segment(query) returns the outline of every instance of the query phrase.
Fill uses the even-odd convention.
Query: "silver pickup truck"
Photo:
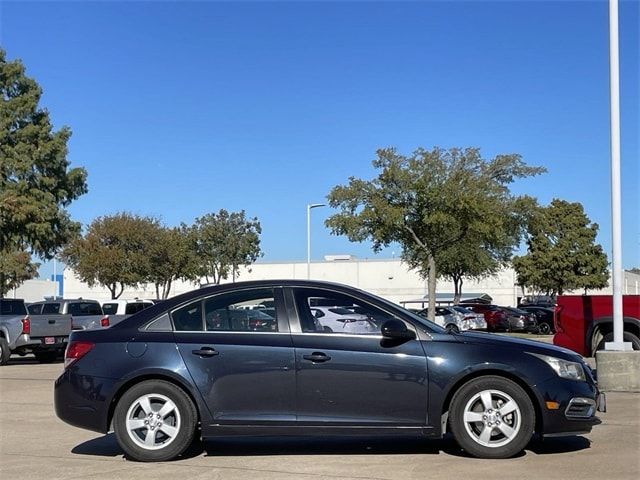
[[[20,299],[10,299],[2,298],[0,302],[0,365],[6,364],[12,353],[23,355],[33,353],[39,362],[52,362],[64,351],[71,328],[70,320],[54,319],[49,319],[45,317],[31,317],[28,313],[24,301]]]

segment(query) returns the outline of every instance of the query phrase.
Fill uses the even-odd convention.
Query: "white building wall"
[[[50,280],[29,280],[24,282],[21,286],[7,293],[6,297],[13,298],[19,298],[23,299],[27,302],[33,302],[42,300],[46,297],[52,297],[56,295],[59,290],[58,283]]]
[[[426,283],[416,272],[411,270],[399,259],[365,259],[342,261],[320,261],[311,263],[310,275],[311,279],[328,281],[346,284],[371,292],[397,303],[402,301],[418,299],[426,295],[427,291]],[[516,276],[513,269],[507,268],[497,274],[478,281],[464,280],[463,293],[485,293],[491,296],[496,304],[516,306],[518,297],[522,295],[521,289],[516,286]],[[261,262],[242,269],[236,281],[272,279],[307,279],[307,262]],[[68,298],[80,297],[101,300],[110,300],[110,292],[106,289],[99,287],[90,288],[76,278],[70,269],[64,269],[64,296]],[[136,289],[126,289],[120,298],[157,298],[153,284]],[[640,294],[640,275],[625,272],[624,277],[623,294]],[[171,288],[171,297],[198,288],[198,284],[177,281]],[[451,282],[440,280],[436,283],[438,293],[453,293],[453,286]],[[600,291],[589,291],[590,294],[612,294],[610,286]],[[46,292],[54,292],[53,282],[48,282],[51,286]],[[582,290],[568,293],[583,294]],[[30,293],[30,300],[34,300],[34,295]],[[232,279],[228,279],[223,283],[229,283]]]

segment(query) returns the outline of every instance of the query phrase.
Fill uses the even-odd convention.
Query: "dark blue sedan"
[[[203,288],[173,298],[144,310],[108,329],[72,332],[65,359],[65,371],[55,382],[55,407],[58,417],[72,425],[103,433],[113,430],[123,451],[134,460],[165,461],[181,455],[197,435],[204,438],[226,435],[388,435],[413,433],[438,438],[450,429],[461,447],[475,457],[508,458],[523,450],[535,433],[552,436],[587,433],[597,421],[595,411],[604,409],[604,397],[599,393],[590,368],[575,353],[545,344],[480,333],[452,333],[390,302],[357,289],[330,283],[287,280],[237,283]],[[332,329],[322,325],[311,312],[318,305],[354,312],[352,319],[346,312]],[[364,314],[376,328],[367,333],[356,333],[349,323],[361,321]]]

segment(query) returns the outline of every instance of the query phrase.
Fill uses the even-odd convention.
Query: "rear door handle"
[[[192,350],[192,353],[199,356],[204,357],[210,357],[218,355],[220,353],[213,348],[211,347],[201,347],[201,349],[197,350]]]
[[[313,352],[313,353],[309,355],[305,355],[302,357],[306,360],[312,361],[314,363],[319,363],[326,362],[332,359],[331,358],[331,357],[321,352]]]

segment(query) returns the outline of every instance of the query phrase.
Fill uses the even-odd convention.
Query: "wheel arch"
[[[608,316],[595,319],[593,323],[587,332],[586,337],[586,344],[589,348],[589,353],[591,354],[595,353],[596,348],[604,336],[613,331],[613,317]],[[640,319],[629,316],[623,316],[623,330],[640,337]]]
[[[450,408],[451,401],[456,392],[464,385],[470,381],[481,377],[492,376],[502,377],[515,383],[523,389],[533,404],[535,415],[535,433],[541,433],[544,427],[542,409],[540,401],[532,389],[523,379],[508,371],[495,368],[489,368],[474,371],[460,378],[453,383],[448,390],[442,405],[441,416],[448,415]],[[443,434],[445,426],[447,425],[443,425]]]
[[[197,422],[201,423],[202,414],[201,405],[194,393],[184,381],[168,374],[156,372],[146,372],[128,379],[117,389],[110,402],[107,418],[106,431],[110,431],[116,406],[118,402],[125,392],[133,386],[139,383],[150,380],[159,380],[168,382],[181,389],[191,400],[196,407],[197,417]]]

